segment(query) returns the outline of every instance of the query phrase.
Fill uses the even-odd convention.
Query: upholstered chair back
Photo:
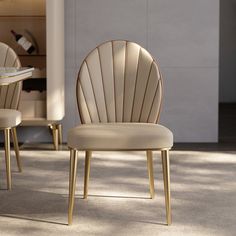
[[[17,82],[19,83],[14,83],[10,85],[6,86],[0,86],[0,108],[17,109],[19,104],[20,93],[22,88],[22,82]],[[0,67],[20,67],[21,65],[20,61],[17,55],[12,48],[11,48],[7,45],[1,42],[0,43]]]
[[[97,123],[120,122],[132,122],[155,123],[158,121],[161,103],[162,93],[162,83],[161,76],[157,64],[149,53],[143,48],[137,44],[132,42],[118,40],[106,42],[95,48],[85,59],[82,64],[78,75],[77,86],[77,99],[80,116],[82,123]]]

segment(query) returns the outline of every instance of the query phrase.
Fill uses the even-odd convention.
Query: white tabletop
[[[4,85],[8,85],[12,83],[18,82],[28,78],[32,76],[32,70],[33,72],[34,68],[20,68],[16,69],[16,68],[5,67],[0,67],[0,86]]]

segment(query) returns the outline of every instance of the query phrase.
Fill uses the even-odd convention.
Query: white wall
[[[236,103],[236,0],[221,0],[220,7],[220,65],[220,81],[219,85],[220,97],[220,102],[229,103]]]
[[[138,43],[149,50],[154,57],[158,59],[164,78],[164,102],[161,117],[161,123],[166,125],[173,130],[176,142],[216,142],[218,138],[218,69],[219,35],[219,0],[112,0],[65,0],[65,7],[66,79],[66,116],[63,122],[65,139],[67,130],[79,122],[75,92],[76,77],[81,63],[86,54],[98,44],[108,39],[127,39]]]

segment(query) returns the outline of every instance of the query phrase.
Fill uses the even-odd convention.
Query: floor
[[[12,161],[13,191],[6,191],[6,181],[3,157],[1,158],[0,177],[0,235],[33,235],[45,236],[56,235],[108,235],[146,235],[150,236],[163,235],[187,235],[209,235],[235,235],[236,229],[235,221],[236,217],[236,177],[235,172],[236,166],[235,151],[197,151],[175,150],[171,152],[171,178],[173,218],[173,224],[169,227],[165,225],[165,213],[162,176],[160,157],[158,153],[155,154],[155,164],[156,196],[154,200],[149,199],[147,171],[144,153],[133,152],[95,153],[92,161],[91,178],[89,189],[89,196],[87,200],[82,199],[83,179],[83,167],[84,159],[82,153],[80,153],[75,207],[74,212],[74,221],[72,226],[67,226],[68,171],[69,155],[68,150],[60,151],[43,150],[33,151],[24,149],[21,153],[24,169],[23,173],[18,173],[14,157]],[[4,156],[2,150],[0,156]]]
[[[141,152],[111,152],[106,153],[100,152],[94,153],[91,165],[91,177],[89,187],[89,196],[87,200],[82,199],[84,158],[83,153],[79,153],[79,160],[73,226],[67,226],[68,182],[69,152],[65,146],[59,151],[52,151],[52,144],[35,146],[31,144],[21,146],[21,154],[23,165],[23,173],[17,171],[14,153],[12,153],[12,167],[13,187],[12,191],[6,191],[5,165],[4,158],[0,158],[0,232],[0,236],[14,236],[18,235],[43,236],[75,235],[84,236],[96,235],[107,236],[157,236],[161,235],[176,236],[180,235],[197,236],[231,236],[235,235],[236,229],[235,221],[236,217],[236,145],[234,145],[234,137],[221,131],[221,142],[217,144],[176,144],[174,149],[171,153],[171,180],[173,223],[170,227],[165,225],[165,212],[161,163],[159,153],[155,153],[154,164],[156,197],[153,201],[149,198],[148,181],[145,153]],[[5,154],[0,149],[0,157]],[[223,119],[229,119],[226,115]]]

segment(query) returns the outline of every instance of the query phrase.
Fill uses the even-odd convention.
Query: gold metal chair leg
[[[69,183],[69,199],[68,216],[68,225],[71,225],[72,223],[73,212],[74,204],[74,199],[76,183],[76,179],[77,165],[77,150],[73,149],[71,149],[70,152],[70,166]]]
[[[149,179],[150,193],[150,197],[153,199],[155,196],[154,179],[153,170],[153,154],[151,150],[147,150],[146,152],[147,156],[147,166]]]
[[[61,124],[57,124],[58,136],[58,143],[61,144],[62,144],[62,125]]]
[[[7,189],[11,190],[11,184],[12,186],[11,179],[11,171],[10,154],[10,129],[4,129],[5,145],[5,157],[6,165],[7,181]]]
[[[17,136],[16,127],[12,127],[14,128],[11,128],[11,132],[14,146],[15,154],[17,162],[17,164],[19,172],[22,172],[22,167],[20,159],[19,150],[18,140]]]
[[[52,130],[53,139],[54,147],[55,150],[58,150],[58,133],[57,124],[52,124],[50,127]]]
[[[85,161],[85,165],[84,180],[84,199],[87,199],[88,193],[88,187],[90,172],[90,164],[92,153],[92,151],[86,151]]]
[[[163,150],[161,151],[162,161],[163,175],[164,185],[165,199],[166,209],[166,213],[167,225],[171,225],[172,220],[171,211],[171,203],[170,186],[170,176],[169,159],[169,150]]]

